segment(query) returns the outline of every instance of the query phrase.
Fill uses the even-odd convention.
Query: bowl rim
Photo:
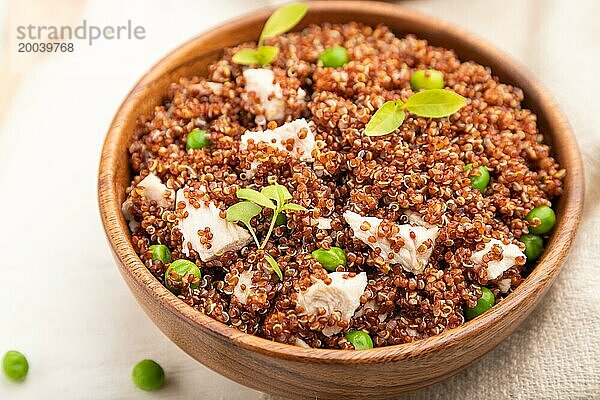
[[[564,183],[567,188],[561,196],[561,207],[558,223],[544,254],[528,277],[508,296],[488,312],[456,328],[447,330],[438,335],[413,342],[358,351],[306,348],[280,343],[242,332],[224,324],[192,308],[170,292],[158,281],[141,261],[132,246],[128,227],[122,215],[115,188],[114,175],[118,148],[117,143],[121,134],[120,121],[133,111],[129,100],[133,99],[157,77],[157,67],[167,65],[192,46],[194,42],[208,35],[217,35],[224,30],[250,23],[261,24],[276,7],[266,7],[223,23],[190,39],[170,52],[147,71],[124,99],[112,121],[103,146],[98,179],[98,196],[101,219],[111,248],[120,265],[120,273],[131,275],[132,281],[168,311],[192,327],[200,327],[208,334],[232,345],[273,357],[304,362],[347,364],[364,363],[374,363],[404,360],[435,351],[443,347],[454,346],[471,337],[479,336],[504,320],[510,323],[511,313],[525,301],[537,301],[551,285],[558,273],[571,245],[582,214],[584,191],[583,165],[574,135],[565,116],[548,93],[523,66],[490,43],[455,25],[408,8],[394,4],[369,1],[338,0],[334,1],[309,1],[309,13],[330,12],[342,12],[351,6],[354,11],[375,16],[384,14],[396,14],[434,30],[448,34],[455,40],[471,46],[484,56],[493,59],[502,59],[511,66],[511,75],[517,80],[528,83],[527,97],[533,97],[545,114],[551,125],[560,127],[561,141],[568,143],[560,151],[564,159],[561,164],[568,170]]]

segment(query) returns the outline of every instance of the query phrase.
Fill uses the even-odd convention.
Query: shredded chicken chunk
[[[266,121],[282,119],[285,113],[285,103],[283,99],[282,89],[278,83],[274,83],[274,73],[271,69],[260,68],[258,69],[246,69],[243,73],[246,83],[246,91],[251,92],[255,92],[260,100],[265,112]]]
[[[177,191],[176,203],[184,202],[185,206],[184,211],[186,215],[183,219],[179,220],[178,228],[183,235],[183,242],[182,249],[183,253],[189,256],[189,251],[188,244],[198,253],[202,261],[209,261],[218,256],[226,252],[239,250],[251,241],[252,239],[247,230],[220,217],[220,211],[211,201],[207,206],[200,201],[200,207],[196,208],[185,198],[184,193],[185,189],[181,189]],[[206,230],[208,228],[212,234],[212,239],[207,243],[203,243],[198,232]]]
[[[302,118],[286,123],[279,127],[272,130],[256,131],[257,132],[248,131],[241,136],[241,147],[246,148],[250,139],[256,143],[265,142],[303,161],[314,161],[312,154],[315,144],[315,136],[309,124],[303,117]]]
[[[471,257],[471,261],[476,264],[480,265],[484,263],[484,256],[493,251],[495,246],[499,246],[502,252],[502,260],[492,260],[487,262],[488,279],[493,280],[501,276],[503,272],[514,266],[516,263],[516,258],[521,257],[525,258],[525,255],[516,244],[510,244],[506,245],[501,241],[497,239],[492,239],[488,242],[487,242],[484,249],[474,253]]]
[[[306,314],[316,314],[318,309],[325,309],[325,316],[329,316],[333,311],[337,310],[341,312],[342,320],[349,321],[360,304],[360,299],[367,285],[367,276],[365,272],[361,272],[353,277],[348,276],[348,272],[333,272],[328,274],[332,281],[329,285],[325,284],[322,280],[319,280],[311,286],[304,292],[299,293],[298,298],[298,305],[303,308]],[[326,326],[323,330],[323,335],[330,336],[340,332],[342,328],[335,325],[333,326]]]
[[[248,295],[252,292],[253,286],[252,279],[254,275],[252,271],[247,270],[240,273],[238,282],[234,288],[233,293],[237,299],[240,303],[245,305],[247,301]]]
[[[136,185],[136,188],[143,188],[143,195],[147,200],[156,202],[158,206],[164,207],[168,207],[170,203],[174,198],[174,191],[167,188],[155,174],[150,173]],[[122,212],[129,224],[131,231],[135,231],[139,226],[139,222],[136,221],[131,210],[132,206],[132,201],[128,198],[122,205]]]
[[[397,252],[392,250],[390,242],[387,238],[381,238],[378,234],[378,229],[383,220],[375,217],[363,217],[356,213],[347,210],[343,215],[346,221],[353,230],[354,237],[362,241],[373,249],[380,249],[380,254],[385,260],[391,264],[400,264],[407,271],[417,274],[422,272],[427,264],[432,253],[435,241],[440,229],[436,227],[428,228],[421,226],[413,226],[409,224],[397,224],[398,232],[395,238],[401,238],[405,245]]]

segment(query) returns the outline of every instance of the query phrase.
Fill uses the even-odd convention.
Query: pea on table
[[[10,350],[4,355],[2,364],[5,375],[10,379],[14,381],[20,381],[24,380],[27,375],[29,369],[29,365],[26,357],[21,353],[14,350]]]
[[[146,358],[135,365],[132,371],[132,379],[135,385],[139,388],[146,391],[153,391],[159,389],[164,386],[165,380],[165,374],[163,368],[156,362]]]

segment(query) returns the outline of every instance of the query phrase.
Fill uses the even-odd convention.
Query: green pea
[[[349,59],[348,53],[344,47],[338,46],[333,46],[323,51],[319,57],[319,59],[325,67],[329,67],[336,68],[341,67],[347,63],[348,63]]]
[[[287,218],[285,214],[283,213],[279,213],[276,218],[275,222],[275,226],[279,226],[286,225],[287,223]]]
[[[201,278],[201,274],[200,270],[196,264],[188,260],[183,259],[179,259],[172,262],[165,272],[165,284],[170,291],[176,291],[168,283],[171,271],[173,271],[177,274],[179,282],[186,274],[192,275],[198,278]],[[199,287],[199,283],[190,285],[193,289]]]
[[[542,237],[538,235],[532,234],[524,234],[518,239],[526,246],[525,250],[525,254],[528,261],[533,261],[540,257],[544,250],[544,242]]]
[[[478,300],[476,306],[472,308],[465,307],[464,313],[467,320],[470,320],[482,314],[491,309],[495,302],[495,298],[493,293],[489,289],[485,287],[481,287],[482,295]]]
[[[346,333],[345,336],[348,341],[353,344],[356,350],[364,350],[373,348],[373,342],[370,336],[366,332],[358,330],[354,330]]]
[[[540,221],[539,225],[529,227],[529,232],[535,234],[544,234],[552,230],[555,224],[556,220],[556,216],[552,208],[545,205],[539,206],[532,209],[526,217],[526,221],[538,220]]]
[[[27,375],[27,371],[29,371],[29,364],[26,359],[24,355],[15,350],[7,351],[2,360],[2,369],[4,370],[4,374],[10,379],[16,382],[22,381]]]
[[[155,261],[160,261],[164,264],[169,264],[172,260],[171,253],[167,246],[161,244],[156,245],[151,245],[149,248],[152,254],[152,259]]]
[[[146,391],[151,391],[159,389],[164,386],[165,378],[165,374],[163,368],[153,360],[145,359],[135,365],[132,371],[132,379],[135,385],[139,388]]]
[[[321,248],[316,250],[311,253],[312,257],[316,259],[325,269],[329,271],[333,271],[339,266],[345,266],[347,261],[345,253],[341,248],[337,247],[330,247],[330,249],[328,250]]]
[[[437,70],[433,69],[426,70],[418,70],[413,73],[411,77],[410,82],[411,86],[414,91],[418,91],[422,89],[443,89],[445,85],[443,73]]]
[[[207,137],[207,133],[205,130],[195,129],[189,133],[186,139],[186,150],[195,149],[200,149],[211,144]]]
[[[471,175],[469,178],[471,182],[471,186],[479,191],[483,194],[488,186],[490,179],[489,170],[484,166],[480,166],[475,170],[479,171],[477,175]],[[474,166],[471,164],[467,164],[464,168],[464,170],[471,170]]]

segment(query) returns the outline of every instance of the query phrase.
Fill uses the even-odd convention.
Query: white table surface
[[[13,348],[26,353],[31,365],[26,381],[16,385],[0,376],[0,399],[268,399],[265,395],[231,382],[197,363],[171,343],[142,312],[119,275],[106,244],[97,209],[96,177],[101,144],[115,109],[139,76],[165,53],[188,38],[220,22],[271,2],[237,0],[125,1],[78,0],[83,6],[80,16],[97,25],[116,25],[131,20],[147,29],[145,41],[99,41],[91,47],[79,46],[74,54],[55,54],[37,60],[20,72],[21,82],[10,94],[0,89],[1,96],[10,96],[0,127],[0,244],[0,353]],[[560,277],[543,302],[513,336],[473,366],[445,382],[403,397],[407,399],[446,398],[450,399],[507,398],[577,399],[600,398],[600,268],[600,163],[600,23],[600,2],[589,0],[560,1],[556,0],[419,0],[404,4],[453,21],[498,45],[534,71],[566,111],[578,137],[586,165],[587,198],[582,229]],[[144,393],[134,387],[129,376],[132,365],[144,358],[156,359],[166,370],[168,383],[159,393]],[[73,2],[52,0],[56,7],[71,7]],[[7,2],[0,4],[6,14]]]

